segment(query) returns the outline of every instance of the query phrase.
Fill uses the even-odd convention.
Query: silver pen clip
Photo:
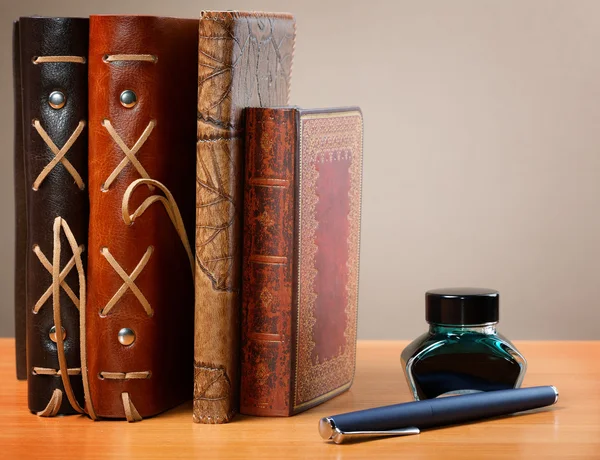
[[[340,444],[350,439],[365,437],[390,436],[398,436],[415,435],[420,433],[420,429],[416,427],[410,427],[381,431],[343,431],[338,428],[332,418],[327,417],[320,419],[319,426],[319,433],[324,440],[332,440],[335,444]]]

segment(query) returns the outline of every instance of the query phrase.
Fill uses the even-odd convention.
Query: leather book
[[[241,378],[241,413],[262,416],[291,416],[330,399],[350,387],[354,377],[358,292],[362,165],[363,116],[358,108],[307,110],[295,108],[249,108],[246,113],[246,170],[245,174]]]
[[[15,288],[24,289],[25,297],[15,296],[17,326],[23,313],[26,318],[26,367],[29,409],[41,416],[82,412],[84,403],[80,357],[80,319],[79,310],[85,294],[84,269],[87,250],[88,211],[87,138],[87,63],[89,20],[80,18],[21,17],[18,22],[15,49],[15,75],[20,74],[20,83],[15,81],[17,94],[15,111],[23,116],[14,123],[22,135],[22,146],[16,139],[15,164],[16,225],[17,229]],[[17,350],[22,350],[22,330],[17,328]]]
[[[194,308],[193,254],[189,242],[193,236],[195,221],[195,174],[198,20],[145,16],[95,15],[90,17],[89,80],[89,144],[90,216],[88,270],[88,303],[85,316],[85,355],[90,396],[88,411],[92,418],[124,418],[133,422],[159,413],[191,399],[193,382],[193,330]]]
[[[22,101],[20,51],[19,24],[16,20],[13,24],[13,77],[14,99],[14,154],[13,158],[14,172],[15,226],[14,296],[15,341],[16,361],[16,374],[18,380],[27,380],[26,333],[26,287],[25,256],[27,244],[26,205],[26,193],[24,169],[22,110]]]
[[[198,84],[196,223],[196,265],[195,368],[193,421],[204,423],[223,423],[229,421],[239,409],[239,356],[240,336],[241,240],[243,197],[243,161],[244,123],[243,108],[251,106],[268,106],[285,105],[288,100],[295,35],[295,21],[292,15],[272,13],[219,12],[208,11],[201,14],[199,29]]]

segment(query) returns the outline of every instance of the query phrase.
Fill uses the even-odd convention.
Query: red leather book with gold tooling
[[[295,108],[252,108],[246,110],[246,169],[244,204],[241,412],[248,415],[289,416],[319,404],[348,389],[352,383],[355,365],[361,201],[363,124],[359,108],[305,110]]]

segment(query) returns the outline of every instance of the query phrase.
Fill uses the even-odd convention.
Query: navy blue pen
[[[461,423],[525,411],[554,404],[558,399],[558,390],[553,386],[541,386],[529,388],[490,391],[411,402],[380,407],[326,417],[319,421],[319,432],[322,438],[339,444],[350,438],[366,436],[395,436],[419,434],[421,429]]]

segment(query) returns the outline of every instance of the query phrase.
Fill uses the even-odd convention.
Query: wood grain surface
[[[82,415],[40,419],[27,410],[26,383],[15,380],[14,339],[0,339],[0,450],[3,459],[26,458],[118,458],[122,459],[181,458],[277,458],[344,458],[467,459],[575,458],[584,459],[600,459],[600,342],[516,342],[517,346],[528,359],[529,367],[524,386],[551,384],[559,388],[560,400],[555,406],[530,413],[465,425],[425,431],[419,435],[400,438],[388,438],[345,445],[330,444],[321,440],[317,431],[317,421],[323,416],[382,405],[408,401],[410,397],[400,366],[399,355],[406,342],[359,341],[355,382],[350,391],[320,406],[292,418],[260,418],[236,416],[232,423],[224,425],[202,425],[192,423],[192,401],[161,415],[134,424],[110,421],[92,421]]]

